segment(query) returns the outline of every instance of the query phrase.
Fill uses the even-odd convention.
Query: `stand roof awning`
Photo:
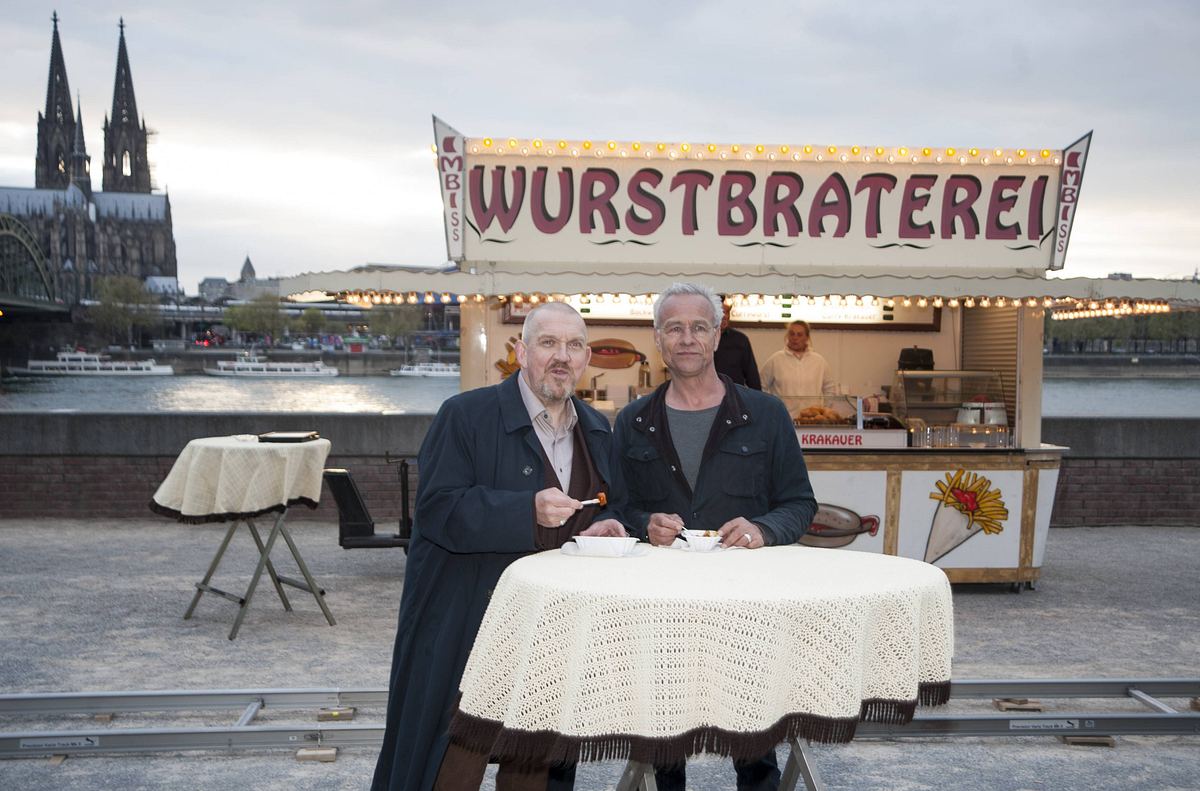
[[[981,298],[1016,300],[1073,300],[1083,303],[1129,300],[1166,303],[1173,309],[1200,309],[1200,283],[1189,280],[1074,278],[1048,278],[1043,275],[1008,272],[960,274],[929,272],[834,274],[814,271],[744,270],[716,270],[698,266],[669,271],[646,272],[610,265],[593,267],[574,264],[555,270],[534,266],[477,264],[472,271],[370,265],[347,271],[308,273],[281,279],[280,296],[289,297],[314,292],[310,298],[343,298],[348,294],[437,294],[466,298],[510,296],[516,294],[584,294],[599,293],[656,294],[676,281],[698,281],[726,294],[786,294],[808,296],[848,295],[880,297]]]

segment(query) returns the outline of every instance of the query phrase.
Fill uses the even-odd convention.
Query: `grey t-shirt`
[[[668,426],[675,450],[681,464],[684,475],[691,488],[695,489],[704,448],[707,442],[713,421],[720,405],[706,409],[694,411],[680,410],[666,406]]]

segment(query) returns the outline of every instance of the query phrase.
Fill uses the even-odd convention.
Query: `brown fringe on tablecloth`
[[[490,754],[493,759],[535,764],[552,764],[610,760],[632,760],[658,766],[675,765],[698,753],[710,753],[742,760],[751,760],[760,757],[784,741],[799,739],[817,743],[846,743],[852,741],[859,721],[901,725],[911,722],[917,705],[942,705],[950,699],[950,681],[920,684],[916,700],[904,701],[874,699],[863,701],[858,718],[832,718],[802,713],[788,715],[766,730],[753,733],[735,732],[712,727],[696,729],[674,737],[656,738],[625,735],[604,735],[592,737],[569,737],[550,731],[520,731],[503,728],[502,723],[467,714],[456,706],[449,728],[450,741],[467,749]]]
[[[197,524],[251,519],[270,513],[279,513],[295,505],[303,505],[311,509],[315,509],[319,506],[317,502],[305,497],[290,500],[285,504],[278,504],[253,512],[245,512],[199,515],[184,515],[180,511],[166,507],[153,500],[149,502],[149,508],[155,513],[173,518],[182,523]]]

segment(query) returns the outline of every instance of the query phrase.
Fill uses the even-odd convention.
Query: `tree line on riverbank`
[[[1200,312],[1178,312],[1120,317],[1102,317],[1066,320],[1052,320],[1048,311],[1045,320],[1044,348],[1050,353],[1179,354],[1195,354],[1200,352]]]
[[[315,306],[308,306],[293,316],[297,306],[270,295],[264,295],[248,302],[221,306],[212,323],[195,325],[193,335],[245,343],[263,343],[288,338],[319,338],[329,336],[367,336],[384,341],[388,345],[407,345],[413,334],[442,330],[441,305],[378,305],[354,320],[328,314]],[[164,333],[179,334],[178,328],[171,330],[169,321],[164,320],[162,305],[173,303],[172,298],[147,291],[141,279],[124,276],[102,278],[98,283],[95,301],[81,304],[73,311],[71,323],[33,323],[9,326],[0,344],[9,353],[27,352],[34,348],[97,347],[116,345],[133,349],[150,346],[150,340]],[[181,339],[190,344],[194,337]]]

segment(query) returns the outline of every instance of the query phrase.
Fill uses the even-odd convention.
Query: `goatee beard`
[[[564,388],[562,394],[554,393],[549,384],[543,383],[540,389],[540,394],[544,403],[549,402],[557,402],[562,403],[569,399],[571,393],[568,388]]]

